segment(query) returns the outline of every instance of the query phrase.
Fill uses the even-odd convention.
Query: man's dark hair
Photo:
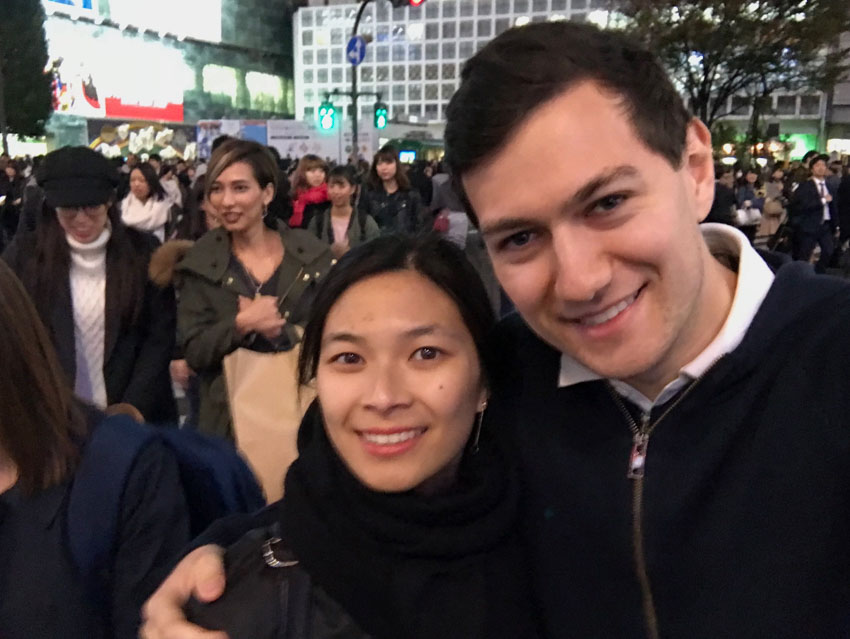
[[[488,44],[464,65],[461,85],[449,104],[445,134],[446,158],[473,222],[477,221],[460,184],[462,176],[498,152],[533,110],[580,82],[590,80],[619,95],[638,136],[648,148],[662,156],[675,168],[680,167],[685,147],[687,127],[691,117],[657,58],[637,42],[620,33],[565,21],[533,24],[508,30]]]
[[[815,163],[819,162],[823,162],[827,168],[829,167],[830,157],[825,154],[818,154],[811,158],[809,166],[811,170],[813,168]]]

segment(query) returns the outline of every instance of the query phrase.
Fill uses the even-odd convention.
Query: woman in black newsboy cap
[[[35,232],[17,236],[2,256],[24,283],[53,339],[61,363],[79,397],[100,408],[124,402],[137,408],[149,423],[173,423],[178,419],[168,371],[175,340],[175,302],[173,288],[160,289],[148,280],[147,271],[151,255],[159,243],[153,236],[124,226],[114,198],[118,177],[108,160],[87,147],[66,147],[46,155],[36,177],[45,195],[45,204]]]

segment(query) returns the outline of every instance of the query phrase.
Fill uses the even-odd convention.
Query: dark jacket
[[[391,194],[387,193],[382,186],[376,189],[366,189],[362,196],[361,204],[369,215],[375,220],[383,233],[395,233],[416,234],[427,227],[427,211],[423,205],[419,193],[414,189],[404,190],[400,189]]]
[[[823,219],[824,208],[818,188],[812,178],[800,184],[793,194],[789,207],[789,218],[792,225],[800,232],[810,235],[815,235],[819,232]],[[829,226],[834,230],[838,227],[838,217],[835,200],[836,194],[830,191],[827,184],[826,188],[834,200],[828,204],[830,213]]]
[[[161,443],[155,442],[140,454],[125,485],[121,504],[103,504],[103,513],[118,512],[119,521],[115,555],[104,579],[110,598],[104,610],[96,603],[97,599],[82,581],[68,547],[68,501],[73,488],[73,479],[30,497],[24,495],[15,487],[0,496],[0,638],[11,639],[125,639],[137,636],[141,606],[171,569],[173,561],[189,539],[189,525],[184,495],[175,458]]]
[[[232,270],[230,236],[222,227],[211,231],[199,239],[177,267],[177,284],[179,292],[178,329],[186,362],[199,376],[201,401],[199,425],[201,431],[218,436],[233,436],[222,367],[224,357],[240,347],[251,348],[250,336],[242,338],[234,329],[239,297],[254,297],[255,291],[248,289],[242,276]],[[289,322],[286,333],[293,345],[299,339],[291,326],[305,322],[318,280],[322,278],[334,261],[328,246],[305,230],[291,229],[282,224],[277,224],[284,246],[284,258],[280,268],[277,294],[279,298],[286,296],[281,305],[281,313]]]
[[[347,230],[348,247],[353,248],[379,236],[380,231],[375,220],[362,209],[359,211],[353,210]],[[331,203],[329,202],[321,206],[310,219],[308,231],[330,246],[339,239],[333,236],[333,225],[331,221]]]
[[[104,376],[108,404],[128,403],[137,408],[149,423],[174,424],[177,420],[177,411],[170,380],[169,368],[175,341],[176,307],[173,287],[159,288],[150,281],[146,283],[141,313],[131,326],[123,327],[116,288],[120,283],[109,274],[114,271],[114,266],[123,256],[110,247],[107,251],[106,265]],[[49,316],[42,318],[49,330],[63,368],[73,384],[76,374],[75,333],[70,279],[67,275]],[[26,263],[35,253],[35,234],[18,235],[2,257],[19,276],[24,272]],[[144,255],[144,268],[146,274],[148,261],[159,243],[152,235],[125,227],[124,231],[133,249]]]
[[[846,637],[850,622],[850,555],[846,532],[850,527],[850,333],[850,286],[841,280],[815,275],[807,264],[784,265],[740,346],[713,366],[652,432],[648,445],[643,481],[626,478],[634,437],[606,382],[596,380],[558,389],[560,353],[540,340],[516,317],[502,324],[499,350],[506,362],[491,394],[489,427],[511,430],[526,487],[523,519],[548,636],[648,638],[646,609],[654,609],[660,637],[672,639]],[[640,571],[636,549],[639,542],[646,568]],[[670,404],[652,412],[654,421]],[[637,520],[636,503],[643,509]]]
[[[736,207],[736,200],[734,191],[726,185],[716,182],[714,199],[709,213],[704,222],[707,223],[722,223],[736,227],[734,215]]]
[[[841,240],[843,241],[850,238],[850,175],[842,177],[836,196],[837,203],[836,205],[841,233]]]

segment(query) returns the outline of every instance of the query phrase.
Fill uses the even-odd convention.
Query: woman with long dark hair
[[[130,454],[131,439],[144,427],[126,423],[108,424],[104,415],[76,400],[45,328],[24,287],[9,268],[0,261],[0,386],[3,390],[0,405],[0,637],[6,639],[58,638],[69,639],[123,639],[136,636],[142,606],[190,535],[186,503],[176,460],[163,444],[153,440],[137,456],[127,476],[108,478],[122,484],[101,494],[98,488],[110,459]],[[85,541],[99,538],[107,552],[95,554]],[[124,438],[104,439],[100,431],[113,432],[129,433]],[[112,529],[119,532],[114,539],[104,538],[113,516]]]
[[[404,167],[400,163],[397,150],[390,146],[384,146],[375,155],[368,177],[368,187],[364,194],[362,204],[384,233],[396,232],[415,235],[426,228],[426,211],[418,191],[411,186]]]
[[[117,403],[129,403],[139,410],[149,423],[176,422],[176,408],[168,375],[175,337],[176,312],[173,288],[160,289],[147,280],[149,258],[159,242],[151,235],[125,226],[113,199],[118,177],[105,157],[85,147],[66,147],[47,155],[36,177],[45,194],[45,204],[35,232],[17,236],[3,256],[23,282],[34,301],[42,320],[49,328],[63,368],[79,397],[100,408]]]

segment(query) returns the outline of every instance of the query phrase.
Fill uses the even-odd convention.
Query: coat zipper
[[[722,356],[712,363],[654,422],[650,424],[651,412],[642,413],[640,427],[635,421],[618,394],[610,383],[606,384],[616,404],[624,416],[633,436],[633,442],[626,477],[633,480],[632,503],[632,532],[635,567],[641,591],[643,609],[648,639],[660,639],[657,614],[653,598],[652,589],[647,567],[642,523],[643,519],[643,480],[645,476],[645,466],[650,436],[658,425],[702,380],[717,364],[724,357]]]

